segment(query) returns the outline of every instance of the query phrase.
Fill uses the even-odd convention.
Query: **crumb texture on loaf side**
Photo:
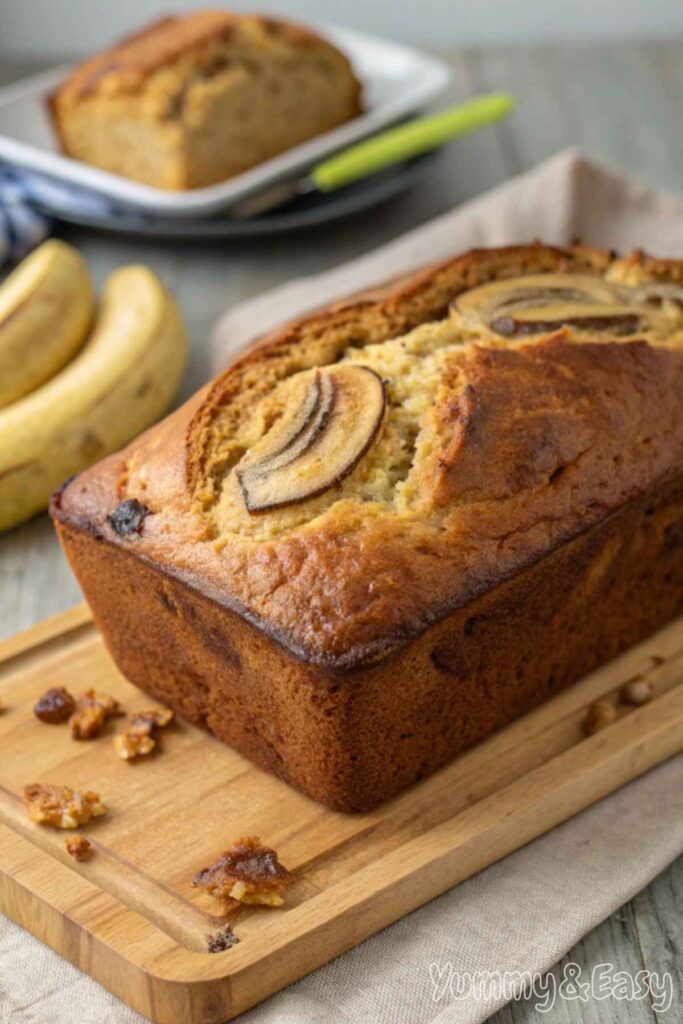
[[[332,45],[301,26],[255,15],[240,15],[221,10],[205,10],[182,16],[165,17],[77,67],[51,96],[50,107],[63,148],[71,157],[141,182],[173,190],[200,187],[220,182],[354,117],[361,112],[361,87],[346,57]]]
[[[264,340],[184,407],[120,454],[81,475],[63,491],[54,512],[180,576],[212,597],[244,611],[302,657],[342,667],[382,656],[406,642],[437,620],[611,515],[683,469],[683,264],[636,255],[623,259],[581,246],[559,251],[541,244],[472,253],[309,317]],[[357,380],[360,369],[382,379],[385,399],[381,423],[356,462],[339,468],[330,487],[305,499],[299,496],[320,472],[316,452],[346,451],[361,406],[344,404],[342,383]],[[131,538],[117,537],[106,520],[118,503],[135,498],[149,509],[142,531]],[[297,500],[255,511],[245,502],[245,466],[256,494],[297,495]],[[321,377],[339,390],[328,410],[315,390]]]

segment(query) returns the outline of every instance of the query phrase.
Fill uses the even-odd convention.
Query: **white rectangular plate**
[[[452,73],[444,62],[412,48],[332,26],[322,26],[319,31],[348,56],[363,84],[366,113],[339,127],[291,150],[221,184],[177,193],[140,184],[61,155],[45,104],[46,97],[69,69],[62,67],[0,89],[0,161],[43,173],[64,182],[93,189],[115,201],[151,213],[175,217],[209,216],[280,179],[294,176],[325,156],[377,131],[418,109],[439,94],[449,82]]]

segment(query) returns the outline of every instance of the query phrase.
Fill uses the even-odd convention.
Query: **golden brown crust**
[[[62,150],[72,158],[153,187],[176,190],[205,187],[224,181],[338,126],[362,112],[361,85],[345,55],[333,45],[301,26],[257,15],[235,14],[220,9],[163,18],[75,68],[47,100]]]
[[[547,699],[683,612],[683,475],[676,483],[652,490],[434,624],[406,646],[377,663],[345,673],[307,664],[271,641],[265,631],[188,584],[138,557],[130,546],[116,545],[76,525],[58,520],[58,532],[116,664],[129,679],[285,781],[337,810],[364,811],[431,772],[488,734]]]
[[[679,344],[651,344],[643,340],[577,339],[570,329],[511,344],[468,343],[449,353],[442,366],[432,407],[422,427],[435,441],[428,453],[415,458],[409,471],[413,494],[406,509],[355,498],[351,489],[301,523],[262,539],[226,526],[220,503],[230,464],[225,448],[274,385],[306,367],[332,363],[350,348],[359,350],[443,317],[457,294],[487,281],[543,272],[590,273],[635,284],[648,280],[682,281],[682,264],[636,255],[621,261],[604,251],[575,247],[563,250],[537,244],[471,253],[344,302],[288,326],[264,339],[180,410],[124,451],[75,479],[53,503],[53,516],[119,545],[246,617],[300,658],[341,670],[368,663],[409,642],[428,626],[597,523],[622,506],[680,472],[683,465],[683,425],[679,412],[683,381],[683,351]],[[119,501],[134,497],[151,509],[140,536],[125,541],[114,534],[106,520]]]
[[[97,91],[105,77],[115,81],[117,91],[128,92],[140,90],[148,76],[163,66],[173,63],[181,55],[217,41],[228,41],[236,26],[245,18],[257,24],[269,33],[298,46],[316,45],[322,48],[330,48],[328,43],[304,27],[276,19],[253,15],[237,15],[226,10],[208,9],[184,15],[163,17],[125,38],[107,50],[99,53],[78,66],[56,91],[56,98],[69,102]]]
[[[206,470],[207,455],[202,438],[210,433],[212,422],[239,392],[255,363],[261,387],[265,388],[290,371],[292,351],[303,362],[300,352],[323,345],[324,361],[316,351],[313,362],[334,361],[347,345],[372,344],[405,332],[422,323],[441,318],[456,295],[481,283],[518,273],[539,273],[555,271],[604,273],[610,265],[611,252],[577,245],[564,249],[538,244],[474,250],[456,258],[437,263],[374,288],[351,296],[275,330],[253,344],[221,375],[208,386],[208,392],[194,416],[188,432],[188,470],[190,485],[196,487],[199,475]]]

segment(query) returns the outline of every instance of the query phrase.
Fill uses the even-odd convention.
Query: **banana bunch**
[[[34,252],[0,285],[0,532],[44,509],[52,492],[68,477],[105,455],[117,450],[160,417],[173,399],[186,362],[186,342],[183,322],[173,300],[151,269],[141,265],[126,266],[113,272],[105,283],[98,313],[87,269],[77,250],[61,242],[49,241]]]

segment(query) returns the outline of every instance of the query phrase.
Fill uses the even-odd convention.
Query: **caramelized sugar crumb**
[[[31,820],[39,824],[52,825],[57,828],[72,829],[86,823],[92,818],[104,815],[107,810],[98,793],[88,790],[80,792],[65,786],[58,786],[36,783],[25,786],[23,795]]]
[[[78,862],[82,862],[88,859],[92,851],[92,847],[90,841],[82,835],[77,835],[68,838],[65,842],[66,849],[70,856]]]
[[[230,899],[249,904],[259,904],[279,906],[284,903],[284,891],[293,881],[292,876],[280,862],[275,850],[262,846],[258,837],[245,837],[237,840],[228,850],[223,852],[214,864],[198,872],[193,879],[193,886],[202,888],[219,899]]]
[[[73,696],[63,687],[56,687],[47,690],[38,700],[34,706],[33,711],[36,718],[43,722],[51,724],[59,724],[67,721],[76,709],[76,702]]]

